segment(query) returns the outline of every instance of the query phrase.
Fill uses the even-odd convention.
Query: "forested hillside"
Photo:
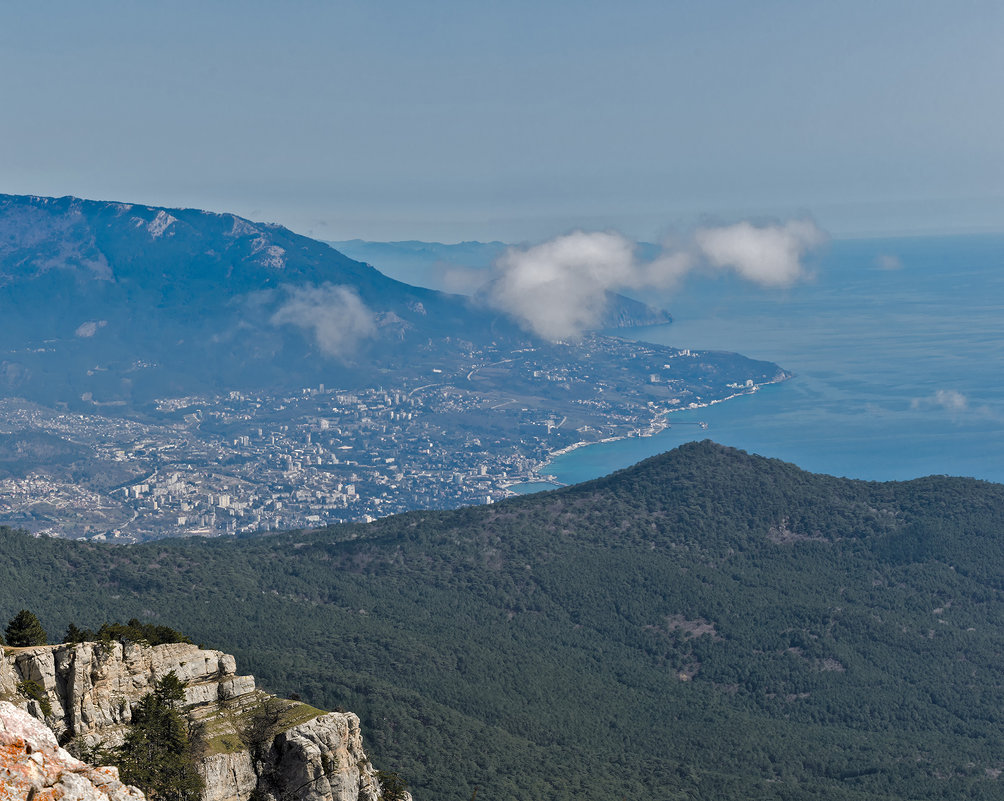
[[[359,712],[376,762],[394,766],[413,785],[418,801],[467,799],[479,784],[478,801],[521,799],[992,799],[1004,792],[1004,595],[1004,485],[936,476],[903,483],[867,483],[804,473],[795,467],[705,442],[685,446],[609,477],[560,491],[451,512],[411,513],[368,524],[242,540],[166,541],[124,548],[0,533],[0,619],[29,605],[50,633],[134,617],[178,627],[204,644],[229,651],[267,687],[325,708],[340,706]]]

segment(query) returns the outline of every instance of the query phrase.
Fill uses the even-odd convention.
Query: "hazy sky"
[[[575,227],[614,228],[648,239],[701,221],[810,215],[834,235],[1004,230],[1004,4],[999,0],[740,1],[464,2],[142,2],[11,0],[0,5],[0,192],[85,197],[231,211],[325,239],[540,239]]]

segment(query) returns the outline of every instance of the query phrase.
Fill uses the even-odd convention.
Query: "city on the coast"
[[[470,362],[409,379],[399,386],[348,390],[320,385],[280,394],[232,391],[225,395],[160,399],[150,408],[127,414],[99,406],[62,410],[8,398],[0,402],[0,523],[23,527],[35,533],[127,543],[166,537],[238,535],[372,519],[408,510],[490,503],[509,496],[523,483],[547,481],[546,463],[556,452],[617,437],[650,435],[664,429],[671,411],[710,404],[788,377],[772,365],[763,373],[739,378],[716,362],[728,355],[700,353],[608,337],[598,337],[579,344],[585,362],[596,361],[596,372],[566,363],[554,348],[476,351]]]

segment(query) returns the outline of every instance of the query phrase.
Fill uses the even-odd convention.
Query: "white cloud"
[[[785,224],[757,227],[748,222],[741,222],[731,226],[699,229],[694,236],[697,247],[710,265],[720,268],[732,268],[742,277],[765,286],[789,286],[805,276],[801,259],[807,251],[823,243],[825,236],[811,221],[790,221]]]
[[[699,268],[731,269],[747,280],[769,286],[788,286],[804,276],[803,258],[807,251],[825,241],[825,235],[810,221],[792,221],[784,224],[758,227],[746,222],[718,228],[704,228],[695,232],[692,242],[683,246],[667,246],[659,256],[647,262],[636,259],[635,243],[617,232],[573,232],[532,247],[510,248],[495,261],[492,280],[482,291],[492,305],[508,313],[529,330],[551,340],[574,338],[600,322],[609,293],[622,290],[671,289],[688,273]]]
[[[961,392],[954,390],[938,390],[934,396],[935,403],[940,406],[951,411],[963,411],[968,408],[969,403],[967,397]]]
[[[75,336],[82,338],[89,338],[94,336],[99,329],[104,327],[108,324],[106,320],[101,320],[97,321],[87,321],[81,324],[75,331]]]
[[[911,408],[916,409],[939,407],[954,413],[966,411],[970,405],[966,395],[956,390],[939,389],[930,396],[923,398],[916,398],[911,401]]]
[[[1004,412],[999,408],[984,403],[975,404],[969,396],[955,389],[940,389],[928,396],[913,399],[910,404],[910,408],[916,410],[941,410],[948,413],[951,418],[956,421],[963,419],[969,420],[976,419],[1004,422]]]
[[[317,344],[324,353],[333,357],[344,359],[352,355],[361,341],[374,335],[376,331],[374,316],[352,288],[327,283],[321,286],[287,287],[288,298],[271,317],[270,322],[274,325],[293,325],[312,333]]]
[[[890,271],[899,270],[903,268],[903,263],[899,257],[891,254],[882,254],[875,258],[875,267],[881,270]]]
[[[598,323],[605,307],[607,290],[611,287],[629,285],[636,269],[632,243],[620,234],[578,231],[526,249],[509,248],[496,262],[494,279],[489,290],[493,304],[515,317],[519,322],[541,336],[554,340],[573,337]]]

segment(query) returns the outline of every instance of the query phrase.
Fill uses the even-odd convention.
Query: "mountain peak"
[[[82,199],[0,195],[0,286],[5,290],[7,373],[15,379],[7,390],[51,401],[58,371],[82,392],[96,392],[76,372],[95,368],[116,374],[116,388],[104,376],[100,395],[149,399],[150,395],[274,385],[284,372],[293,386],[321,382],[354,384],[352,363],[381,362],[410,337],[417,342],[462,330],[475,339],[486,337],[491,320],[469,308],[464,299],[403,284],[323,244],[278,225],[254,222],[232,214]],[[101,319],[109,323],[83,340],[74,333],[90,321]],[[142,376],[126,374],[135,363],[147,365]]]

